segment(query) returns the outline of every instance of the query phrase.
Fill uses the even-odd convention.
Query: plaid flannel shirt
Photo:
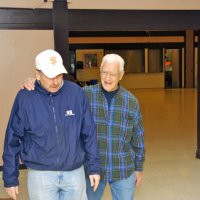
[[[132,94],[121,86],[119,86],[119,89],[116,95],[112,98],[110,108],[108,108],[107,101],[102,91],[101,84],[96,84],[98,85],[87,86],[83,88],[90,102],[90,106],[97,128],[97,137],[100,157],[101,159],[101,180],[110,181],[115,181],[123,179],[128,177],[135,171],[143,171],[144,155],[144,134],[142,119],[138,101]]]

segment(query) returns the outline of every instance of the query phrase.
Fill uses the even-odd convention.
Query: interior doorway
[[[164,63],[165,81],[165,88],[182,88],[182,53],[181,49],[164,49]]]

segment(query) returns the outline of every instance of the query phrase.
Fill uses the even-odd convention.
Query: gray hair
[[[119,68],[120,72],[124,71],[124,68],[125,62],[123,58],[117,54],[107,54],[103,57],[100,67],[100,69],[101,71],[105,63],[117,63],[119,64]]]

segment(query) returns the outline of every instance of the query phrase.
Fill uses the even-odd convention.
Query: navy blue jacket
[[[20,90],[17,95],[14,103],[8,124],[5,138],[3,158],[3,178],[5,187],[17,186],[19,183],[18,179],[19,173],[19,160],[29,168],[39,170],[68,171],[76,169],[83,165],[85,161],[88,167],[88,174],[99,173],[100,168],[96,134],[96,128],[91,113],[90,113],[88,101],[82,88],[74,83],[65,80],[63,85],[59,91],[55,93],[50,93],[44,89],[37,83],[34,91]]]

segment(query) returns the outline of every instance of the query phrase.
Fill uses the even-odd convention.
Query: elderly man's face
[[[118,84],[121,79],[122,79],[124,72],[120,72],[119,68],[119,64],[115,62],[113,63],[105,63],[101,70],[100,74],[102,87],[106,90],[106,91],[111,92],[117,89],[118,88]]]
[[[45,74],[40,71],[36,71],[36,78],[39,82],[40,81],[42,87],[48,91],[52,93],[54,93],[58,91],[61,87],[63,83],[63,74],[61,74],[53,78],[49,78],[46,76],[45,75]]]

